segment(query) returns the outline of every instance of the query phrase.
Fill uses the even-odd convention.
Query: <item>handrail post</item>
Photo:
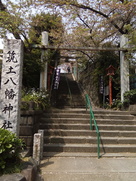
[[[97,133],[97,148],[98,160],[100,157],[100,133]]]
[[[90,130],[93,130],[92,120],[94,122],[95,130],[96,128],[97,138],[97,150],[98,160],[100,157],[100,135],[98,127],[95,119],[94,114],[92,110],[92,108],[90,100],[87,94],[85,95],[86,105],[86,111],[88,107],[89,109],[90,107]]]
[[[91,108],[90,111],[90,130],[93,130],[92,121]]]
[[[88,107],[87,94],[85,95],[86,105],[86,112],[88,108]]]

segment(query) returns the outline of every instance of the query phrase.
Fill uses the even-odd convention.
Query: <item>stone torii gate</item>
[[[120,53],[120,76],[121,96],[121,100],[123,103],[124,99],[124,94],[125,92],[130,90],[129,75],[129,62],[125,57],[125,52],[129,50],[128,45],[128,38],[124,35],[121,36],[120,43],[120,48],[112,48],[94,47],[60,47],[48,46],[48,34],[47,32],[43,32],[42,35],[42,45],[34,45],[33,49],[34,48],[38,48],[42,50],[42,55],[44,54],[43,52],[48,49],[54,50],[59,49],[57,50],[79,51],[113,51],[119,51]],[[47,63],[46,61],[44,70],[45,71],[40,74],[45,76],[41,76],[40,83],[40,87],[41,89],[43,85],[44,86],[43,88],[47,89]],[[41,84],[41,82],[44,82],[44,84]]]

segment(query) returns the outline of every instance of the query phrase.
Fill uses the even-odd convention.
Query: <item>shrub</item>
[[[121,110],[123,106],[123,104],[120,99],[115,99],[117,100],[113,100],[113,103],[111,107],[113,109]]]
[[[136,104],[136,89],[131,90],[126,92],[125,91],[124,98],[129,104]]]
[[[23,149],[24,145],[22,140],[18,138],[15,134],[7,130],[0,128],[0,174],[11,173],[18,172],[20,170],[19,166],[21,162],[20,151]]]
[[[27,102],[33,102],[35,103],[35,107],[34,107],[36,110],[39,109],[43,110],[44,109],[48,107],[49,107],[50,103],[49,99],[49,95],[47,91],[39,90],[32,89],[28,90],[23,90],[22,95],[22,101],[25,101],[26,102],[26,106],[22,108],[26,109],[24,108],[28,109]]]
[[[129,107],[129,105],[134,104],[136,104],[136,89],[132,90],[131,90],[124,93],[124,100],[122,103],[120,99],[118,99],[114,101],[113,102],[112,106],[110,107],[115,109],[119,109],[122,110],[120,109],[127,110]]]

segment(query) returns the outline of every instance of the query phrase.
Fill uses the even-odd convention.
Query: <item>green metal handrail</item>
[[[97,136],[97,150],[98,158],[100,158],[100,134],[97,123],[95,119],[94,114],[93,112],[91,103],[88,95],[86,93],[85,97],[86,101],[86,111],[89,107],[90,111],[90,130],[93,130],[93,122],[96,130]]]

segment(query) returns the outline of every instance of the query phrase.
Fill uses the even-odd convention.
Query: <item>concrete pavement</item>
[[[41,161],[40,170],[41,168],[41,178],[43,179],[37,179],[37,181],[89,181],[135,181],[136,179],[136,157],[128,158],[124,157],[112,158],[101,158],[99,159],[95,157],[54,157],[48,158],[48,157]]]

